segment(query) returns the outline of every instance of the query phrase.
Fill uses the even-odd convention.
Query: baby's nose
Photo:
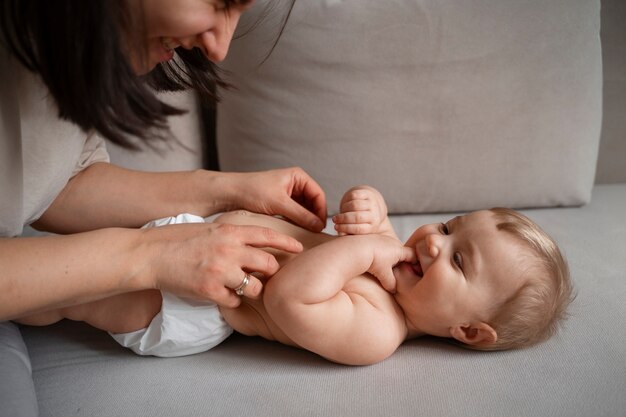
[[[430,257],[434,259],[435,258],[439,255],[439,236],[436,234],[429,234],[431,235],[427,235],[425,239],[428,253]]]

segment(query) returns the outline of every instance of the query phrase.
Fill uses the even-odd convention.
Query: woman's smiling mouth
[[[170,52],[172,51],[180,45],[171,38],[161,37],[160,40],[161,44],[166,51]]]

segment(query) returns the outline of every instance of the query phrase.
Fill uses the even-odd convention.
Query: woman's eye
[[[462,260],[462,256],[459,252],[455,252],[453,256],[453,260],[456,265],[462,270],[463,263]]]
[[[447,224],[445,223],[441,223],[441,231],[444,235],[448,235],[449,234],[449,230]]]

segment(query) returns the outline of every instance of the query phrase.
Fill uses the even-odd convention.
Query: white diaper
[[[233,330],[224,320],[216,304],[209,302],[200,302],[188,299],[184,299],[168,293],[162,293],[163,300],[161,310],[153,319],[147,328],[129,333],[114,334],[110,333],[113,338],[123,346],[132,349],[137,355],[150,355],[162,357],[172,357],[189,355],[206,351],[216,346],[232,334]]]
[[[141,227],[142,229],[146,228],[162,226],[167,225],[187,223],[203,223],[205,222],[203,218],[199,216],[187,213],[176,215],[159,219],[150,222]]]
[[[184,356],[209,350],[223,341],[234,331],[224,320],[217,305],[211,302],[203,302],[182,298],[169,293],[162,292],[162,308],[147,328],[129,333],[110,334],[120,344],[131,349],[139,355],[150,355],[162,357]],[[145,225],[144,228],[172,224],[205,222],[201,217],[189,214],[182,214],[177,216],[156,220]]]

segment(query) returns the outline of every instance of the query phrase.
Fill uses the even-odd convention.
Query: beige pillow
[[[203,166],[202,132],[196,95],[190,91],[182,92],[164,92],[158,94],[159,98],[165,102],[178,108],[189,111],[181,116],[172,116],[168,120],[172,136],[177,139],[166,142],[157,142],[150,147],[138,142],[142,150],[137,152],[128,150],[110,142],[106,143],[112,163],[131,169],[153,172],[158,171],[176,171],[197,169]]]
[[[220,163],[222,170],[248,171],[298,165],[308,171],[327,191],[331,211],[335,211],[342,194],[349,186],[366,183],[378,188],[387,199],[391,213],[469,210],[494,206],[524,207],[574,205],[588,203],[593,182],[600,134],[602,73],[599,31],[600,1],[534,0],[417,1],[346,0],[342,1],[298,0],[280,41],[268,60],[259,67],[278,30],[280,7],[273,7],[271,16],[249,31],[268,5],[260,0],[243,19],[239,33],[249,32],[232,44],[231,51],[223,65],[236,89],[222,92],[224,99],[218,110],[217,135]]]

